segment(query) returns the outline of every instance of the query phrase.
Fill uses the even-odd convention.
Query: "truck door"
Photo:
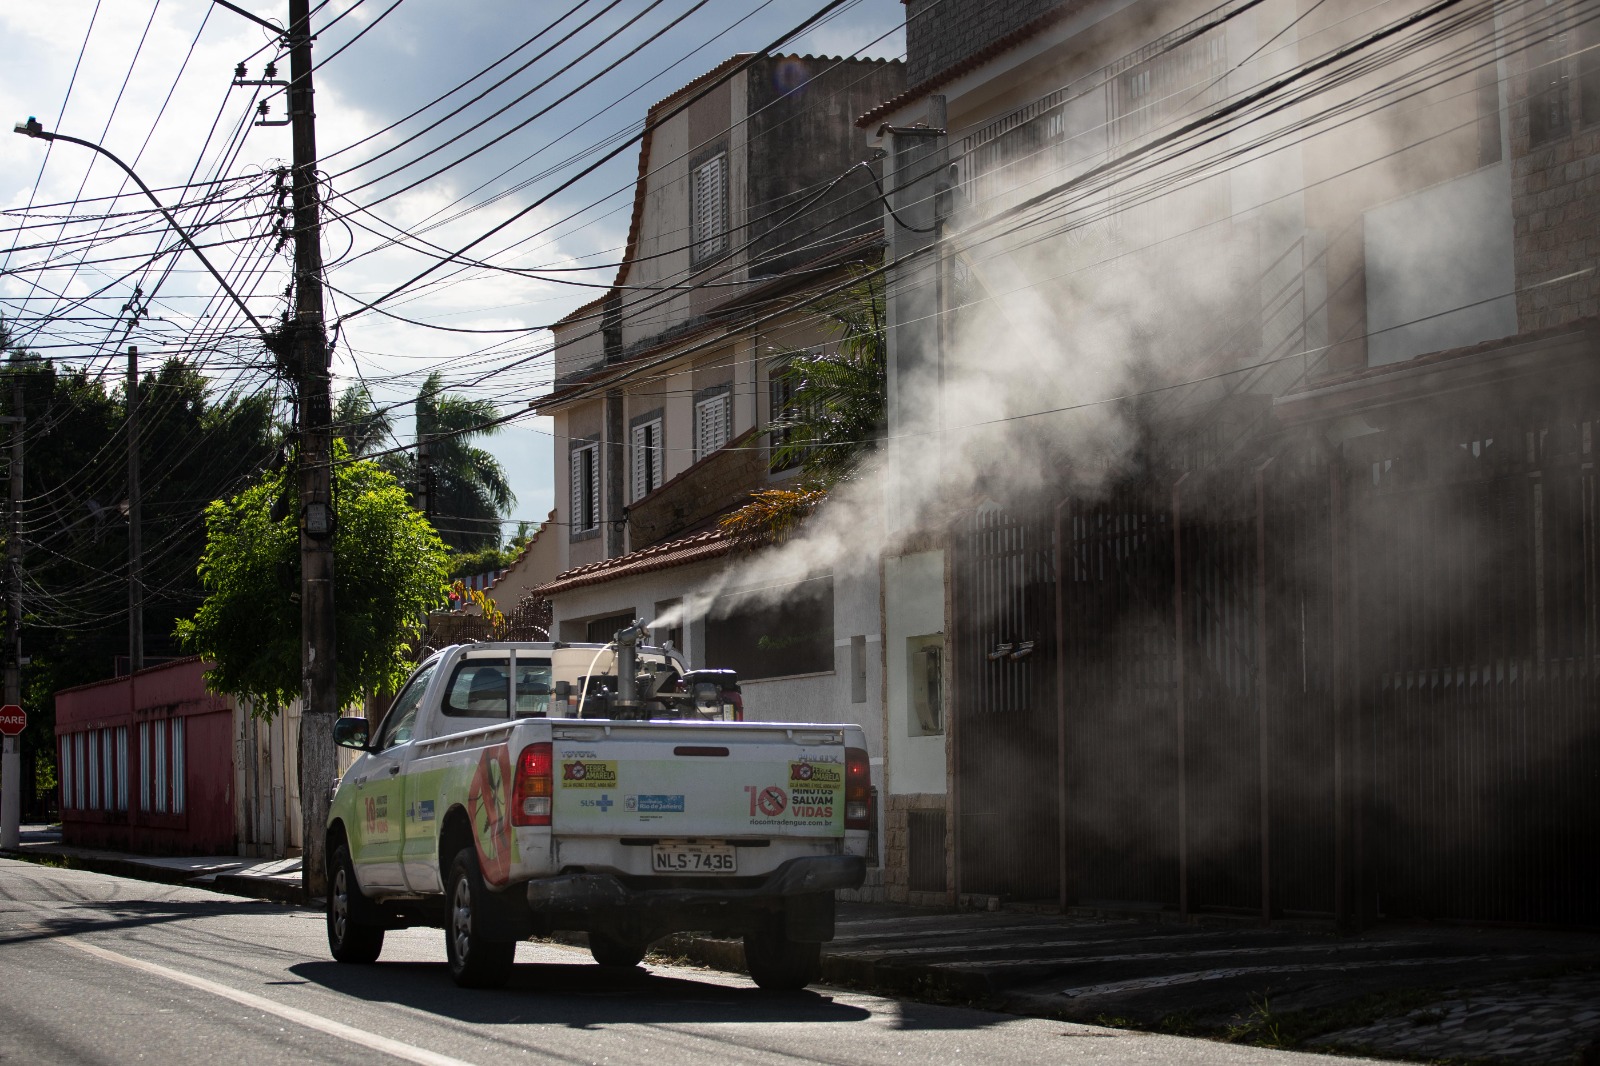
[[[417,714],[434,670],[430,667],[418,673],[395,699],[373,743],[373,750],[351,771],[356,789],[356,845],[353,856],[361,886],[370,889],[404,889],[400,858],[405,824],[403,804],[403,771],[410,756]]]

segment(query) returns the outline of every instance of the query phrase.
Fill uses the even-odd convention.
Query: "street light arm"
[[[268,336],[267,332],[243,301],[168,210],[130,167],[108,149],[89,141],[58,133],[45,131],[36,119],[30,118],[27,122],[15,124],[14,132],[46,141],[63,141],[88,148],[103,155],[119,167],[140,189],[161,213],[167,222],[194,254],[201,261],[261,336]]]
[[[265,28],[281,38],[287,35],[283,29],[226,0],[212,0],[212,2],[246,18]]]

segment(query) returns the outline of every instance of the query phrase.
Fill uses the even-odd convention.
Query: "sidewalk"
[[[880,993],[966,1004],[1028,1015],[1227,1039],[1268,1046],[1335,1050],[1414,1060],[1600,1066],[1600,934],[1391,924],[1346,938],[1318,925],[1182,924],[1172,920],[1074,917],[1016,911],[940,912],[894,905],[840,903],[837,939],[824,947],[823,982]],[[191,884],[260,899],[300,903],[300,860],[261,862],[230,856],[166,858],[66,847],[46,827],[25,827],[19,856],[156,881]],[[656,945],[656,959],[680,958],[729,972],[744,970],[740,942],[685,934]]]
[[[264,900],[297,904],[303,902],[300,859],[261,860],[235,856],[148,856],[107,850],[62,845],[60,831],[47,825],[21,825],[17,857],[63,865],[142,880],[196,886]]]

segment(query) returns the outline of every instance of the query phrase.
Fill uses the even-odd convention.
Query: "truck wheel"
[[[446,888],[448,913],[445,931],[448,962],[452,977],[458,986],[470,988],[489,988],[503,986],[510,976],[516,945],[515,941],[487,939],[481,928],[485,918],[487,889],[481,876],[477,856],[472,848],[460,850],[452,862]]]
[[[353,915],[361,908],[360,891],[356,881],[348,845],[341,843],[330,856],[326,916],[328,941],[332,957],[341,963],[368,964],[375,962],[381,953],[385,933],[383,928],[361,922]]]
[[[638,966],[648,949],[646,944],[600,932],[591,931],[588,935],[590,951],[595,961],[601,966],[611,968],[632,968]]]
[[[746,934],[744,941],[747,968],[752,979],[762,990],[793,991],[801,989],[820,978],[821,969],[821,944],[817,942],[802,942],[789,939],[780,928],[766,929]]]

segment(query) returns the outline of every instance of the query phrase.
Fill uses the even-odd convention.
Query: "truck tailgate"
[[[554,835],[688,839],[821,838],[843,837],[847,733],[841,728],[763,723],[670,723],[588,722],[553,725]]]

